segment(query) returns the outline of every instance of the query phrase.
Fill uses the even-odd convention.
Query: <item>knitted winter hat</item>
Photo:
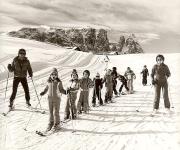
[[[53,67],[51,75],[52,74],[57,74],[58,76],[58,71],[55,67],[54,69]]]
[[[73,69],[72,73],[76,73],[77,75],[77,70],[75,69]]]
[[[118,68],[114,67],[113,66],[112,70],[116,70]]]
[[[97,71],[96,77],[100,77],[100,75]]]

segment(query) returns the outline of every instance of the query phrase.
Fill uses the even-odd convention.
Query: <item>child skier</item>
[[[113,78],[111,74],[113,72],[109,69],[108,69],[104,77],[103,83],[104,81],[106,89],[105,98],[105,103],[112,102],[113,88]]]
[[[149,73],[146,65],[144,65],[144,67],[141,73],[142,75],[142,83],[144,86],[147,85],[147,76],[149,76]]]
[[[75,102],[76,102],[78,90],[79,90],[79,83],[78,76],[77,72],[75,72],[73,71],[71,75],[71,80],[69,81],[69,85],[67,90],[68,92],[67,101],[65,109],[65,115],[64,120],[68,119],[70,118],[70,114],[71,112],[72,119],[76,119],[77,115],[76,116],[77,111]]]
[[[137,78],[136,77],[134,73],[129,66],[128,68],[127,66],[127,69],[124,75],[127,80],[127,85],[129,89],[129,94],[132,94],[133,92],[133,80]]]
[[[77,106],[78,113],[81,114],[82,112],[82,108],[86,114],[88,110],[89,111],[89,88],[92,88],[93,86],[93,81],[89,78],[90,74],[89,70],[85,70],[83,73],[83,77],[81,78],[79,82],[80,86],[80,93],[79,100]]]
[[[50,115],[49,116],[49,123],[46,131],[50,131],[52,128],[52,126],[54,130],[56,130],[60,129],[60,119],[59,112],[60,104],[60,100],[61,100],[58,94],[58,89],[60,93],[67,94],[67,91],[64,90],[61,80],[58,77],[58,72],[56,68],[53,68],[52,73],[51,72],[50,76],[48,80],[48,83],[43,92],[40,93],[41,97],[42,96],[48,92],[48,96],[49,110]]]
[[[118,76],[117,69],[118,68],[114,67],[113,66],[111,74],[113,78],[113,91],[116,96],[118,93],[116,89],[117,81],[118,80],[116,80]]]
[[[165,59],[163,55],[157,55],[156,60],[157,64],[156,64],[153,66],[151,75],[152,79],[152,85],[154,85],[155,89],[155,95],[153,108],[153,110],[154,108],[153,113],[157,113],[158,109],[159,109],[160,95],[161,89],[162,89],[164,101],[164,104],[167,111],[170,112],[170,103],[168,93],[168,85],[167,78],[170,77],[171,74],[169,69],[167,65],[165,64],[164,63],[164,59]]]
[[[103,105],[103,102],[101,96],[101,90],[103,86],[103,80],[104,79],[100,78],[100,74],[98,73],[97,72],[96,76],[93,81],[94,83],[93,95],[92,102],[93,107],[97,106],[96,105],[96,95],[99,101],[99,105]]]
[[[121,75],[119,75],[118,78],[122,83],[119,89],[119,95],[123,93],[121,93],[122,91],[122,89],[124,86],[129,93],[129,89],[127,85],[127,81],[125,77]]]

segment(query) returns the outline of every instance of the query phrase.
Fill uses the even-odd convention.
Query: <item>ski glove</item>
[[[7,67],[9,71],[12,71],[12,67],[11,64],[10,65],[9,63]]]
[[[42,92],[41,91],[40,96],[42,96],[46,93],[44,92]]]
[[[158,83],[154,80],[152,80],[152,85],[154,85]]]
[[[66,94],[69,94],[70,93],[70,89],[69,88],[66,90]]]

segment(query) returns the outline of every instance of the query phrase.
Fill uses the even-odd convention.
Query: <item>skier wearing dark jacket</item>
[[[101,96],[101,90],[103,86],[103,80],[104,79],[100,78],[100,74],[98,73],[97,73],[95,78],[93,79],[94,85],[93,91],[93,95],[92,102],[94,108],[96,104],[96,95],[99,101],[99,104],[102,105],[103,105],[103,102]]]
[[[25,49],[19,49],[18,56],[14,58],[12,64],[8,64],[8,68],[9,72],[13,72],[14,73],[13,86],[12,93],[10,99],[10,104],[9,106],[12,110],[14,100],[16,96],[18,85],[21,81],[21,83],[24,89],[26,101],[26,104],[29,106],[31,106],[30,102],[30,98],[29,89],[27,81],[27,72],[28,72],[30,77],[34,76],[33,75],[32,69],[29,61],[27,57],[24,56],[26,56],[26,52]]]
[[[155,89],[155,93],[154,104],[153,109],[154,107],[154,113],[156,113],[157,112],[159,108],[160,96],[161,89],[162,89],[164,101],[165,108],[166,108],[168,112],[170,109],[170,103],[168,93],[168,85],[167,78],[170,77],[171,74],[169,69],[167,65],[165,64],[164,63],[164,56],[162,55],[157,55],[156,60],[157,64],[156,64],[153,66],[151,75],[152,79],[152,85],[154,85]]]
[[[125,87],[128,92],[129,90],[129,89],[127,85],[127,81],[125,77],[121,75],[119,75],[118,78],[122,83],[119,90],[119,94],[121,94],[123,86],[124,87]]]
[[[117,72],[117,68],[115,67],[113,67],[112,70],[111,74],[113,78],[113,91],[116,96],[118,93],[116,89],[117,81],[118,80],[116,80],[118,76]]]
[[[146,65],[144,65],[144,67],[141,73],[142,75],[142,83],[144,86],[147,85],[147,76],[149,76],[149,73]]]

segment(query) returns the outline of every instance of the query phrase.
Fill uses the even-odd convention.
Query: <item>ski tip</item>
[[[35,133],[41,136],[47,136],[44,134],[40,131],[37,131],[36,129]]]
[[[154,117],[154,115],[152,114],[150,114],[150,117]]]
[[[6,113],[2,113],[3,116],[7,116],[7,114]]]
[[[44,114],[47,112],[43,111],[40,113]]]

